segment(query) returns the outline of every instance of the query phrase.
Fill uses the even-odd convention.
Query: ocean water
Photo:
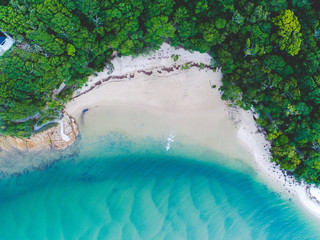
[[[313,218],[307,215],[292,202],[269,190],[257,177],[250,167],[235,168],[227,167],[220,163],[233,160],[216,152],[204,150],[197,146],[186,146],[177,142],[173,142],[169,151],[166,151],[166,142],[150,138],[132,139],[120,133],[110,133],[105,135],[82,137],[66,155],[61,154],[51,166],[31,170],[22,174],[2,176],[0,180],[0,239],[113,239],[164,239],[168,240],[183,239],[195,240],[218,239],[320,239],[320,224]],[[35,157],[40,158],[46,155],[39,154]]]

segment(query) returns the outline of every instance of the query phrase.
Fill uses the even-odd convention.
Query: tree
[[[269,55],[265,57],[263,61],[264,67],[264,69],[274,71],[279,73],[283,72],[284,69],[286,65],[286,63],[282,57],[277,55]]]
[[[259,5],[258,6],[254,8],[253,14],[250,14],[250,22],[254,23],[264,21],[266,21],[268,17],[270,14],[270,12],[269,12],[265,10],[264,10],[263,6]]]
[[[218,17],[216,21],[215,20],[215,25],[217,29],[222,29],[226,26],[227,20],[223,18]]]
[[[295,7],[301,8],[302,7],[309,5],[309,4],[308,0],[292,0],[292,5]]]
[[[210,23],[207,23],[203,24],[199,27],[203,35],[203,39],[209,44],[207,45],[214,45],[222,43],[224,41],[225,37],[224,35],[220,34],[220,32],[216,29],[214,24],[209,22]]]
[[[261,3],[265,8],[266,6],[266,9],[271,11],[278,12],[282,10],[287,9],[288,5],[287,1],[285,0],[262,0]]]
[[[236,10],[233,14],[232,21],[237,24],[241,26],[242,25],[244,24],[245,17],[244,17]]]
[[[285,10],[280,13],[280,15],[272,19],[272,22],[278,29],[276,33],[272,35],[271,40],[278,44],[281,50],[285,50],[286,52],[292,56],[297,55],[300,50],[300,46],[302,41],[301,37],[302,35],[300,32],[301,26],[299,22],[297,17],[295,16],[293,11],[289,10]]]
[[[146,25],[147,30],[146,37],[145,35],[146,42],[150,43],[152,46],[157,47],[163,42],[165,38],[173,37],[175,29],[169,21],[169,18],[166,16],[159,16],[151,19],[147,21],[145,27]]]

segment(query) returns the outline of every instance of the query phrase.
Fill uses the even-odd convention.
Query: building
[[[0,31],[0,56],[4,54],[4,52],[8,50],[14,43],[14,39],[13,39],[5,33]]]
[[[0,32],[0,45],[4,45],[6,43],[7,37],[4,33]]]

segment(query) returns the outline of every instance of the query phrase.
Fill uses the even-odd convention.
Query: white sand
[[[145,56],[131,57],[133,56],[119,58],[117,57],[112,60],[114,66],[114,70],[111,75],[109,75],[107,70],[99,73],[95,76],[91,76],[88,81],[86,86],[76,92],[75,96],[76,95],[81,92],[88,90],[97,82],[110,76],[131,75],[129,74],[136,73],[140,70],[153,70],[157,73],[156,69],[161,71],[161,68],[166,67],[168,68],[174,65],[180,65],[184,64],[188,62],[203,63],[209,65],[211,61],[210,55],[206,54],[202,54],[198,52],[191,53],[181,48],[181,49],[176,50],[168,44],[164,43],[158,51],[152,53]],[[171,57],[172,53],[179,56],[179,60],[175,62]]]
[[[238,132],[239,139],[252,155],[254,157],[256,168],[260,175],[276,190],[298,201],[303,208],[318,217],[320,217],[320,190],[314,186],[310,186],[303,182],[299,183],[291,176],[286,175],[276,164],[270,161],[271,157],[269,152],[271,145],[265,138],[264,134],[258,132],[258,129],[255,122],[252,117],[253,113],[250,111],[239,110],[237,118],[241,120]]]
[[[313,187],[309,188],[304,184],[299,184],[292,178],[283,174],[279,167],[270,162],[270,143],[266,141],[263,134],[257,132],[257,128],[251,111],[235,110],[228,110],[225,103],[220,98],[218,88],[221,83],[222,74],[206,68],[200,71],[196,66],[188,70],[178,70],[174,68],[168,71],[172,66],[185,64],[187,62],[210,64],[211,59],[208,54],[190,53],[182,49],[175,50],[165,43],[160,50],[148,56],[134,58],[130,57],[116,58],[112,61],[116,70],[110,75],[105,71],[90,79],[88,85],[75,93],[76,96],[82,93],[87,92],[67,104],[66,111],[71,115],[79,118],[83,110],[87,108],[102,107],[109,109],[108,116],[100,121],[104,121],[106,127],[105,131],[112,131],[115,127],[132,136],[146,136],[151,134],[156,137],[173,136],[175,141],[182,141],[186,143],[198,144],[229,155],[235,159],[249,159],[247,149],[255,160],[250,162],[255,168],[263,179],[268,181],[275,190],[287,193],[300,201],[303,207],[320,217],[320,190]],[[171,58],[171,54],[179,54],[179,60],[175,63]],[[106,82],[102,82],[109,77],[114,77]],[[216,89],[210,88],[213,84],[217,85]],[[170,143],[170,147],[174,147],[174,143]],[[235,121],[239,125],[235,128]],[[90,88],[94,90],[88,92]]]
[[[105,126],[105,132],[114,130],[116,127],[124,132],[128,135],[134,136],[145,137],[149,135],[159,138],[169,137],[173,132],[175,141],[193,144],[198,144],[221,152],[238,159],[245,159],[249,157],[247,153],[237,141],[237,132],[232,121],[228,117],[228,112],[224,103],[220,98],[219,91],[210,87],[209,79],[217,82],[221,77],[221,73],[215,73],[210,69],[200,71],[195,67],[186,71],[178,71],[160,75],[155,73],[150,76],[143,74],[136,74],[135,79],[112,80],[102,85],[98,88],[83,95],[68,104],[66,110],[70,114],[75,117],[79,116],[85,108],[102,107],[107,108],[108,114],[102,121],[106,121]],[[143,123],[143,127],[139,126]]]

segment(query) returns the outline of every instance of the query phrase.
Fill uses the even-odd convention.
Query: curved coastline
[[[148,101],[147,108],[162,112],[163,118],[165,112],[169,113],[183,105],[196,102],[196,107],[200,106],[204,107],[201,111],[205,112],[212,111],[216,111],[216,116],[224,115],[219,121],[212,124],[218,124],[226,120],[226,116],[231,123],[238,128],[234,131],[236,134],[236,139],[242,147],[248,151],[254,160],[251,164],[266,181],[277,191],[285,194],[290,197],[299,201],[303,207],[316,216],[320,218],[320,194],[318,188],[302,183],[297,182],[293,177],[285,174],[276,164],[271,162],[270,148],[270,144],[265,138],[264,134],[259,132],[254,120],[252,111],[245,111],[241,109],[231,109],[227,107],[227,103],[221,100],[219,94],[218,89],[221,84],[222,73],[218,72],[206,79],[208,90],[209,88],[216,105],[208,106],[204,103],[199,103],[200,99],[193,98],[188,90],[196,91],[202,87],[203,83],[195,84],[188,81],[184,82],[185,98],[180,103],[178,98],[173,108],[164,107],[171,97],[167,93],[157,97],[162,97],[162,104],[157,100],[153,99],[158,92],[152,92],[146,93],[148,82],[154,81],[163,82],[165,78],[168,82],[152,86],[156,89],[164,84],[171,84],[172,95],[176,94],[176,97],[184,98],[182,93],[176,90],[180,88],[168,79],[175,79],[177,83],[180,74],[186,70],[180,70],[181,66],[187,66],[188,75],[196,74],[200,75],[204,71],[211,71],[210,68],[211,57],[207,54],[201,54],[197,52],[191,53],[183,49],[176,50],[166,43],[161,46],[160,50],[146,56],[114,58],[112,61],[115,67],[114,72],[110,74],[106,71],[101,72],[94,76],[90,77],[87,85],[81,89],[75,92],[74,100],[67,104],[66,111],[73,116],[79,115],[85,109],[90,109],[91,107],[117,105],[128,104],[129,97],[120,97],[128,93],[132,95],[130,107],[146,107],[144,103]],[[132,92],[122,88],[119,84],[124,83],[132,89],[139,78],[141,90],[133,89]],[[244,153],[237,154],[235,149],[230,151],[234,158],[244,158]],[[206,144],[205,141],[216,141],[211,137],[206,136],[201,144]],[[173,53],[180,58],[175,63],[171,57]],[[219,141],[211,143],[211,148],[214,144],[216,149],[219,149]],[[205,67],[201,72],[197,69],[200,65]],[[117,91],[111,96],[106,95],[112,91]],[[217,89],[210,89],[211,85],[216,85]],[[207,96],[202,96],[204,101],[208,100]],[[201,92],[196,96],[201,98]],[[213,130],[212,135],[217,134]],[[220,146],[223,152],[223,144]],[[150,80],[149,76],[155,77]],[[133,98],[138,97],[137,101]]]
[[[314,215],[320,218],[320,196],[319,189],[314,186],[306,184],[305,182],[299,182],[292,176],[288,175],[285,171],[281,170],[279,166],[273,162],[271,162],[270,147],[270,142],[267,141],[263,133],[259,132],[258,128],[253,118],[253,111],[245,111],[239,108],[238,117],[240,120],[238,135],[239,140],[243,145],[251,154],[255,161],[257,171],[261,174],[263,178],[267,180],[272,187],[278,191],[298,201],[303,208]]]

